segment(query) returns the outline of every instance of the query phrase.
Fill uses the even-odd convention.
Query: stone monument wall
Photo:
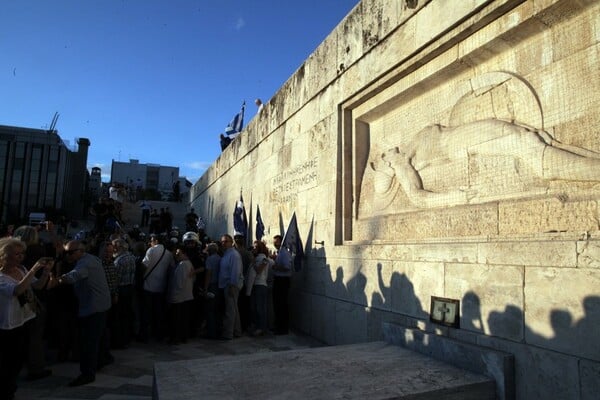
[[[292,319],[296,327],[332,345],[381,339],[381,322],[393,322],[515,354],[516,364],[516,394],[519,399],[595,398],[600,390],[600,236],[600,2],[592,0],[362,0],[291,77],[192,188],[192,205],[208,222],[207,232],[214,237],[232,230],[232,212],[241,191],[253,233],[258,205],[269,238],[284,231],[295,212],[306,255],[303,269],[293,277]],[[460,300],[459,327],[449,327],[429,321],[432,296]]]

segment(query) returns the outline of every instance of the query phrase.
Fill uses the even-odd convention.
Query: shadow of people
[[[555,343],[551,347],[559,346],[566,340],[570,340],[569,336],[571,331],[575,329],[575,327],[573,324],[573,318],[571,314],[566,310],[552,310],[550,313],[550,322],[554,333],[554,337],[549,341]]]
[[[490,334],[518,342],[522,342],[524,339],[523,312],[519,307],[512,305],[506,305],[504,311],[492,311],[489,315],[487,320]]]
[[[332,281],[331,286],[332,289],[330,293],[334,298],[347,300],[348,296],[347,289],[344,283],[344,273],[343,269],[340,265],[336,270],[335,279]]]
[[[367,284],[367,279],[360,269],[346,284],[347,293],[350,299],[355,303],[365,306],[367,306],[367,297],[365,291]]]
[[[413,317],[423,319],[428,318],[429,314],[422,308],[420,300],[416,295],[412,281],[408,278],[406,274],[394,271],[392,275],[391,280],[391,302],[393,311]]]
[[[387,310],[391,310],[391,283],[387,287],[384,281],[383,273],[384,265],[380,262],[378,262],[376,267],[377,269],[377,276],[378,286],[379,292],[373,292],[371,296],[371,307],[378,309]]]
[[[575,372],[571,370],[563,370],[566,366],[578,363],[578,357],[593,360],[600,359],[600,341],[594,340],[597,329],[600,324],[600,296],[589,296],[583,299],[584,316],[574,323],[573,313],[566,309],[552,309],[547,312],[552,333],[535,331],[527,321],[522,309],[513,305],[507,305],[503,311],[492,311],[487,318],[489,330],[487,335],[496,337],[500,340],[488,342],[492,347],[512,353],[515,358],[515,378],[516,392],[523,398],[577,398],[580,390],[590,393],[588,386],[593,379],[592,387],[597,387],[597,372],[597,367],[586,367]],[[536,326],[543,326],[543,316],[529,316],[529,318],[538,319]]]
[[[474,291],[468,291],[463,297],[461,301],[461,313],[460,324],[461,328],[477,332],[484,332],[484,326],[481,314],[481,305],[479,296]]]
[[[568,337],[577,347],[574,351],[578,354],[596,360],[600,360],[600,340],[588,340],[593,333],[598,331],[598,327],[600,327],[600,296],[587,296],[583,301],[583,307],[584,315],[573,327],[573,334]]]
[[[389,284],[386,284],[383,270],[385,266],[381,263],[377,263],[377,274],[379,293],[373,293],[371,296],[371,303],[373,307],[391,311],[410,317],[419,318],[424,318],[428,317],[428,313],[422,308],[419,298],[416,296],[413,284],[406,274],[394,271],[389,278]]]

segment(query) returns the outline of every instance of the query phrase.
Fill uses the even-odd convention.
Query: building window
[[[54,204],[56,195],[57,183],[57,172],[48,172],[46,182],[45,204],[50,205]]]
[[[4,188],[5,176],[7,172],[6,166],[7,166],[8,149],[8,145],[6,142],[2,142],[1,144],[0,142],[0,192]]]
[[[13,167],[15,171],[23,171],[25,167],[25,144],[21,142],[16,144],[15,149],[15,156],[14,160]]]
[[[33,146],[31,155],[30,178],[30,183],[35,185],[39,184],[41,171],[41,161],[42,149],[37,146]]]

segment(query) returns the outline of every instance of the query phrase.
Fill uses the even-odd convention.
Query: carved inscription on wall
[[[316,186],[318,182],[318,157],[314,157],[283,171],[275,176],[272,180],[271,201],[281,204],[288,204],[292,205],[296,204],[299,192]]]

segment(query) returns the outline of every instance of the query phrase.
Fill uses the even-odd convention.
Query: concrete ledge
[[[495,380],[496,384],[496,394],[498,400],[511,400],[515,398],[515,388],[514,355],[474,344],[461,342],[450,338],[429,333],[395,324],[384,322],[382,327],[385,340],[389,343],[402,346],[408,349],[467,370],[475,373],[484,375]]]
[[[217,399],[333,399],[388,399],[423,400],[427,399],[446,400],[495,400],[495,382],[490,378],[464,370],[401,347],[382,342],[358,344],[231,356],[224,356],[172,362],[155,363],[153,396],[154,400]]]

